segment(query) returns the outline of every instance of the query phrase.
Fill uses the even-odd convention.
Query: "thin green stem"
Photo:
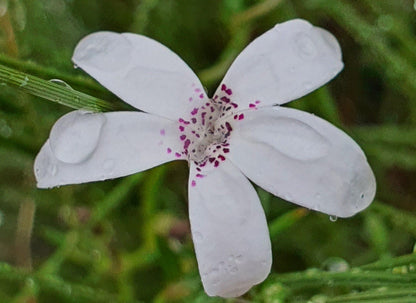
[[[244,24],[262,16],[263,16],[271,11],[280,5],[283,1],[284,0],[266,0],[264,1],[252,6],[244,11],[233,16],[230,23],[232,28],[238,28],[242,26]]]
[[[369,303],[370,302],[414,302],[414,296],[416,296],[416,289],[410,288],[405,288],[403,289],[393,289],[395,290],[387,289],[380,289],[359,293],[345,295],[339,296],[332,298],[326,300],[326,303],[361,302]]]
[[[82,109],[95,112],[108,111],[115,110],[121,107],[107,101],[102,100],[77,91],[69,87],[65,86],[49,81],[44,80],[40,78],[0,65],[0,83],[3,85],[10,85],[28,93],[75,109]]]
[[[53,293],[60,296],[63,301],[80,302],[116,302],[116,297],[115,295],[103,290],[83,285],[75,284],[67,282],[54,275],[30,274],[23,270],[17,269],[5,263],[0,263],[0,281],[19,282],[30,281],[39,287],[44,292]],[[129,302],[139,302],[133,300]]]
[[[310,287],[333,286],[357,287],[364,288],[387,287],[410,287],[415,285],[416,281],[416,274],[412,273],[404,274],[393,274],[392,272],[372,271],[362,271],[358,269],[356,269],[346,272],[327,272],[320,270],[309,270],[305,272],[301,272],[279,275],[274,277],[275,281],[286,285],[293,289],[306,288]]]
[[[40,77],[51,78],[58,78],[66,82],[73,84],[74,86],[83,87],[87,89],[103,92],[108,92],[104,87],[100,85],[91,78],[79,75],[75,76],[58,70],[53,68],[43,66],[38,64],[31,61],[25,61],[10,57],[4,54],[0,54],[0,64],[19,70]]]

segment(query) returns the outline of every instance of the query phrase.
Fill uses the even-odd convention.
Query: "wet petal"
[[[58,120],[53,127],[50,134],[50,147],[56,158],[61,161],[67,163],[78,163],[87,159],[94,151],[98,144],[102,128],[105,122],[105,115],[90,114],[86,112],[76,111],[70,114],[65,115]],[[72,142],[69,145],[68,142]]]
[[[232,163],[225,161],[218,168],[210,167],[198,172],[195,164],[191,163],[191,171],[189,183],[189,209],[192,233],[200,274],[205,291],[211,296],[234,297],[242,295],[249,290],[252,286],[261,282],[267,277],[271,266],[271,248],[266,219],[258,197],[252,185]]]
[[[49,139],[42,148],[35,160],[35,173],[39,188],[45,188],[68,184],[74,184],[109,179],[136,173],[169,161],[182,158],[182,156],[175,153],[182,150],[177,129],[177,123],[166,119],[143,113],[133,112],[118,112],[99,114],[88,113],[80,111],[73,111],[59,119],[52,129]]]
[[[121,34],[110,32],[98,32],[87,36],[80,41],[76,48],[72,59],[74,63],[123,100],[135,107],[144,111],[157,114],[175,120],[186,115],[195,107],[200,105],[207,98],[200,82],[194,73],[178,56],[166,47],[156,41],[140,35],[127,33]]]
[[[360,147],[346,134],[326,121],[311,114],[288,108],[275,107],[260,109],[256,111],[245,110],[245,119],[236,124],[230,140],[230,152],[229,156],[232,162],[238,166],[247,177],[266,190],[284,199],[314,210],[341,217],[351,216],[367,207],[373,200],[376,187],[374,175]]]
[[[328,32],[301,19],[295,19],[278,25],[256,39],[237,57],[224,78],[216,93],[219,99],[223,96],[230,98],[232,102],[237,103],[240,109],[257,107],[269,105],[282,104],[301,97],[321,86],[330,80],[343,69],[340,47],[336,39]]]

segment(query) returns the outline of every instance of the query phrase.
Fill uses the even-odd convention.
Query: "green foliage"
[[[416,237],[416,21],[413,1],[367,0],[358,1],[336,0],[214,0],[210,1],[184,0],[35,0],[0,0],[0,7],[0,262],[0,302],[266,302],[416,302],[416,254],[412,252]],[[254,38],[275,24],[296,17],[304,18],[333,32],[342,45],[345,70],[331,83],[291,105],[323,117],[346,131],[362,146],[375,172],[378,184],[377,199],[370,208],[353,218],[331,222],[327,216],[298,208],[258,189],[268,219],[273,245],[274,264],[270,278],[241,298],[226,300],[208,297],[203,291],[198,273],[187,217],[186,168],[183,163],[172,163],[122,179],[44,190],[37,190],[33,174],[33,161],[55,121],[70,108],[61,105],[98,111],[130,108],[79,70],[74,69],[70,60],[74,46],[84,35],[98,30],[131,31],[155,38],[179,54],[196,71],[211,94],[237,54]],[[49,79],[61,79],[65,85]]]

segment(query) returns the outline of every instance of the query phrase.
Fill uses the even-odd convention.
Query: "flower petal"
[[[177,129],[177,123],[169,120],[144,113],[134,112],[116,112],[100,114],[96,114],[79,111],[73,111],[59,119],[51,130],[50,138],[44,145],[35,160],[35,173],[39,188],[45,188],[68,184],[74,184],[109,179],[136,173],[166,162],[182,158],[181,154],[175,154],[182,150]]]
[[[335,216],[344,217],[351,216],[367,207],[373,200],[376,188],[375,178],[360,147],[346,134],[326,121],[308,113],[297,110],[279,107],[259,109],[255,111],[248,110],[244,112],[245,118],[235,125],[230,141],[230,150],[229,157],[233,163],[237,165],[247,177],[266,190],[278,196],[302,206]]]
[[[334,36],[325,30],[314,26],[304,20],[296,19],[278,25],[256,39],[242,51],[233,63],[224,78],[216,93],[219,100],[224,96],[231,97],[232,101],[238,104],[240,109],[286,103],[305,95],[326,83],[342,70],[343,66],[340,47]]]
[[[166,47],[159,43],[146,37],[129,33],[120,34],[112,32],[98,32],[87,36],[78,43],[72,59],[74,63],[123,100],[135,107],[144,111],[176,120],[180,117],[188,114],[197,105],[207,98],[201,83],[191,69],[174,53]]]
[[[210,167],[200,172],[196,171],[196,165],[191,162],[191,170],[189,184],[189,208],[191,227],[200,274],[205,291],[209,296],[234,297],[242,295],[254,285],[263,281],[268,275],[271,265],[271,247],[265,215],[256,192],[245,176],[229,161],[224,161],[218,168]]]

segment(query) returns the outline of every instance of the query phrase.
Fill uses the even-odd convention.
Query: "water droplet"
[[[29,80],[28,76],[25,76],[25,77],[22,82],[21,81],[20,87],[23,87],[27,85],[29,81]]]
[[[73,65],[74,69],[78,69],[80,67],[76,64]]]
[[[316,160],[322,158],[327,155],[330,147],[328,140],[319,132],[314,128],[305,122],[292,118],[277,115],[273,117],[264,117],[252,120],[249,127],[242,125],[240,132],[247,138],[253,139],[255,142],[262,143],[269,145],[279,152],[291,159],[305,161]],[[271,142],[270,138],[275,138]]]
[[[300,56],[304,58],[311,58],[317,55],[317,50],[314,43],[310,37],[307,34],[303,33],[299,33],[295,38],[295,43],[299,52]]]
[[[68,84],[64,81],[59,79],[50,79],[49,82],[51,82],[67,88],[73,90],[73,88]]]
[[[332,257],[323,262],[322,267],[323,270],[331,272],[344,272],[348,270],[349,270],[350,266],[349,266],[348,262],[341,258],[336,257]]]
[[[12,134],[13,131],[12,130],[5,120],[1,119],[3,120],[0,120],[0,135],[5,138],[9,138]]]
[[[329,218],[331,222],[336,222],[338,218],[337,216],[333,215],[332,214]]]
[[[124,36],[116,33],[104,32],[99,32],[90,35],[81,40],[74,51],[73,62],[76,64],[82,64],[83,67],[90,66],[97,68],[98,70],[111,71],[115,71],[123,68],[130,63],[133,48],[130,41]],[[139,51],[143,52],[146,50],[141,50]]]
[[[105,114],[95,114],[78,111],[74,111],[60,118],[53,127],[50,134],[50,143],[51,149],[56,158],[62,162],[74,164],[85,161],[95,150],[98,145],[102,128],[105,122]]]

